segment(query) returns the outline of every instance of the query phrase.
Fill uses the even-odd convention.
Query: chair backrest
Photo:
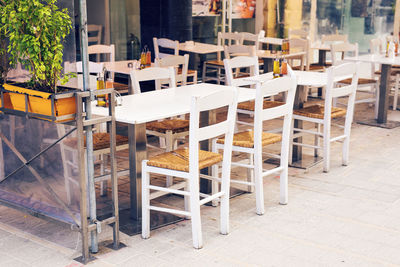
[[[77,73],[77,74],[76,78],[70,79],[70,81],[64,86],[70,87],[74,87],[76,86],[78,88],[83,89],[83,78],[82,71],[83,73],[82,61],[76,62],[70,62],[66,61],[64,64],[64,73]],[[94,62],[89,61],[89,84],[90,88],[96,88],[96,84],[97,78],[100,74],[104,72],[104,63],[100,63]]]
[[[108,60],[106,61],[113,62],[115,61],[115,46],[113,45],[103,45],[99,44],[101,45],[94,45],[88,46],[88,54],[91,55],[91,54],[102,55],[100,54],[108,55]]]
[[[259,64],[257,56],[249,57],[251,56],[238,56],[231,59],[224,59],[226,85],[231,86],[251,86],[257,83],[248,80],[248,77],[242,78],[234,78],[236,72],[233,70],[243,68],[250,68],[249,72],[250,76],[259,75]]]
[[[309,34],[309,32],[303,29],[289,29],[288,34],[289,39],[295,38],[299,38],[304,39],[308,38]]]
[[[310,40],[307,38],[290,38],[289,41],[290,49],[292,49],[296,51],[301,51],[306,53],[305,60],[305,62],[304,63],[301,59],[300,66],[306,70],[309,70],[309,58],[310,44]]]
[[[165,38],[158,38],[154,37],[153,40],[155,58],[163,58],[172,55],[179,55],[179,42]],[[161,47],[163,52],[159,52]],[[165,50],[166,50],[170,51],[169,52],[168,54]]]
[[[156,90],[161,90],[161,80],[164,84],[165,79],[169,81],[169,87],[176,87],[175,72],[173,67],[163,68],[165,67],[149,67],[151,68],[146,68],[142,70],[132,70],[130,74],[131,79],[134,93],[135,94],[141,93],[140,82],[145,81],[156,81]]]
[[[217,44],[218,46],[233,45],[238,45],[243,43],[243,35],[238,33],[239,32],[227,33],[229,32],[222,33],[224,32],[218,32]],[[222,52],[217,52],[217,60],[222,60],[221,53]]]
[[[101,44],[102,34],[102,25],[89,24],[87,25],[88,37],[88,43],[91,45],[97,44]]]
[[[354,104],[355,100],[358,81],[358,74],[357,74],[360,63],[345,63],[340,65],[330,67],[326,70],[327,76],[327,82],[325,94],[324,113],[324,119],[329,123],[331,119],[332,102],[333,98],[348,96],[347,101],[346,123],[350,123],[351,124],[353,116],[354,110]],[[339,86],[336,82],[351,77],[352,81],[350,85],[343,86]]]
[[[257,83],[256,92],[254,123],[254,146],[255,150],[262,150],[262,144],[263,122],[264,121],[270,120],[282,117],[285,119],[283,121],[282,136],[281,155],[287,155],[289,150],[289,138],[292,119],[294,99],[295,97],[297,84],[296,76],[289,65],[288,68],[288,75],[286,76],[270,80],[263,83]],[[264,102],[266,97],[271,97],[283,93],[286,97],[283,105],[264,109]],[[281,157],[281,166],[287,165],[288,157]]]
[[[177,55],[173,55],[166,57],[159,59],[161,58],[156,58],[156,59],[155,63],[157,67],[174,67],[175,73],[175,77],[177,82],[181,82],[182,85],[186,85],[187,81],[187,77],[189,60],[189,56],[190,55],[186,54],[183,56]],[[181,71],[178,70],[180,69]]]
[[[331,44],[331,53],[332,61],[333,65],[337,65],[341,64],[346,54],[350,53],[353,56],[358,56],[358,45],[357,43],[353,44],[349,43],[345,42],[347,43],[337,43]]]
[[[230,46],[225,45],[224,48],[224,52],[225,58],[230,59],[231,57],[240,56],[256,56],[256,46],[244,45],[239,44],[237,45],[228,45]]]
[[[321,43],[324,44],[339,43],[344,42],[348,42],[348,37],[347,33],[346,35],[337,34],[334,34],[330,35],[322,35],[321,39]]]
[[[259,38],[260,40],[259,34],[255,34],[247,32],[241,32],[243,39],[243,43],[241,44],[248,45],[254,45],[258,51],[259,48],[260,50],[260,45]]]
[[[378,54],[383,53],[384,49],[383,48],[383,43],[382,39],[378,38],[375,38],[370,40],[370,53],[374,54]]]
[[[222,135],[225,137],[222,168],[222,177],[229,177],[232,153],[232,146],[235,120],[236,118],[237,100],[238,94],[236,89],[232,87],[227,87],[224,89],[205,96],[193,96],[192,98],[190,116],[189,139],[189,171],[191,174],[191,178],[198,179],[199,175],[199,145],[201,141],[216,138]],[[226,119],[215,124],[202,127],[200,127],[200,112],[218,109],[219,108],[229,106]]]

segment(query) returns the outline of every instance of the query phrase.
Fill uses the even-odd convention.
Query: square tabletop
[[[206,54],[220,52],[224,51],[224,50],[223,46],[218,46],[218,45],[203,43],[195,42],[192,44],[184,43],[180,43],[179,46],[179,50],[182,51],[193,53],[202,54]]]
[[[392,57],[387,57],[383,54],[364,54],[366,55],[361,55],[353,57],[348,57],[344,58],[344,61],[353,61],[357,62],[374,63],[388,65],[400,65],[400,58],[399,56],[391,58]]]
[[[186,114],[190,112],[191,96],[200,96],[205,95],[228,88],[235,88],[222,85],[203,83],[200,84],[196,84],[167,89],[164,89],[126,96],[122,96],[122,105],[115,108],[115,115],[116,121],[131,124],[139,124],[166,118]],[[238,102],[243,102],[255,99],[255,89],[240,88],[234,89],[238,91]],[[103,107],[96,107],[96,101],[93,101],[92,108],[92,113],[95,115],[108,115],[108,109]]]
[[[326,73],[322,72],[300,71],[293,71],[296,75],[297,81],[297,85],[304,86],[322,87],[326,85],[327,83],[327,77]],[[265,73],[260,75],[254,76],[247,78],[245,78],[245,80],[255,82],[264,82],[273,79],[273,74],[274,73],[270,72],[269,73]]]

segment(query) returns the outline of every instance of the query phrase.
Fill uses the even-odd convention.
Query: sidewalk
[[[219,209],[207,206],[202,208],[202,219],[204,248],[200,250],[192,249],[191,226],[189,219],[151,232],[150,240],[142,240],[140,236],[130,237],[121,233],[121,240],[128,247],[115,251],[103,249],[88,266],[254,266],[400,266],[400,127],[392,130],[353,124],[349,167],[341,166],[341,144],[332,145],[331,168],[329,173],[322,173],[322,166],[318,166],[308,171],[290,168],[289,175],[289,205],[283,206],[278,204],[279,177],[267,177],[264,182],[266,213],[262,216],[255,215],[255,194],[247,194],[231,199],[231,233],[225,236],[219,234]],[[27,234],[29,227],[4,222],[9,213],[13,213],[16,217],[18,212],[0,206],[0,267],[39,266],[81,266],[74,258],[80,255],[80,245],[78,234],[67,229],[60,229],[56,236]],[[35,218],[19,213],[20,218],[25,220],[25,226],[39,221]],[[69,234],[72,241],[63,247],[56,241]],[[389,111],[389,119],[400,120],[400,112]],[[111,232],[109,227],[101,236],[101,240],[110,240]],[[368,108],[368,112],[372,112],[373,108]]]

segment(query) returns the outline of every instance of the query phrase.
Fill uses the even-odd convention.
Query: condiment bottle
[[[275,78],[279,77],[280,71],[280,63],[278,59],[276,58],[273,63],[273,77]]]
[[[146,53],[146,66],[150,67],[151,65],[151,52],[148,50]]]
[[[97,90],[101,90],[105,88],[104,77],[103,78],[102,74],[99,74],[98,78],[97,76]],[[97,105],[99,106],[103,106],[105,105],[104,101],[105,95],[97,95]]]
[[[287,61],[285,58],[282,62],[281,68],[281,72],[282,76],[285,75],[287,75],[288,71],[287,73]]]

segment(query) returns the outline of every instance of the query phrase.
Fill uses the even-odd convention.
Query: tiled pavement
[[[354,124],[352,130],[350,163],[347,167],[341,166],[340,151],[340,144],[333,145],[331,171],[327,173],[322,173],[322,167],[318,166],[307,171],[291,168],[289,180],[289,204],[284,206],[278,204],[279,179],[272,177],[265,178],[264,188],[266,211],[263,216],[256,215],[254,194],[244,194],[231,200],[231,231],[229,235],[220,235],[218,230],[219,208],[202,207],[202,220],[204,243],[204,248],[199,250],[192,249],[190,221],[184,221],[153,231],[150,239],[144,241],[138,236],[131,237],[121,234],[122,242],[128,246],[118,251],[102,250],[88,266],[279,266],[400,266],[400,128],[390,130]],[[62,246],[50,238],[40,238],[10,224],[0,223],[0,267],[33,266],[81,266],[72,259],[79,255],[79,238],[76,232],[70,232],[77,245]],[[27,221],[32,218],[2,207],[0,217],[7,216],[6,211]],[[112,231],[108,230],[99,237],[104,240],[110,239]],[[400,120],[400,112],[390,112],[390,118]]]

